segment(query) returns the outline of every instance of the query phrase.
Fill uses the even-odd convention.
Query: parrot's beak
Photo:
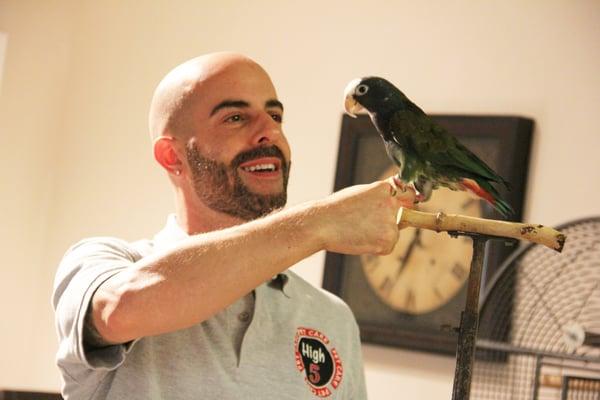
[[[356,114],[364,108],[355,100],[354,96],[355,88],[359,84],[361,80],[357,78],[351,81],[346,87],[344,91],[345,100],[344,101],[344,109],[347,114],[356,119]]]

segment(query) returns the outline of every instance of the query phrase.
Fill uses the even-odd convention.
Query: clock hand
[[[396,280],[398,279],[406,265],[416,246],[423,247],[420,240],[421,230],[417,229],[414,237],[409,246],[405,255],[401,258],[399,266],[396,273]]]

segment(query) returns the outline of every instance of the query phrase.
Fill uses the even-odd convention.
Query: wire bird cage
[[[565,250],[560,254],[539,245],[529,245],[517,251],[504,263],[483,294],[480,312],[480,325],[471,386],[471,399],[517,400],[526,399],[552,400],[577,399],[600,399],[600,216],[566,224],[558,228],[568,236]]]

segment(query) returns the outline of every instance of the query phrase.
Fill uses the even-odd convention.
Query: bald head
[[[285,205],[291,151],[282,129],[283,106],[267,73],[257,63],[245,56],[234,53],[214,53],[189,60],[169,72],[155,90],[150,109],[149,120],[155,159],[167,171],[177,193],[179,216],[184,215],[188,225],[188,232],[200,232],[259,217]]]
[[[151,136],[153,140],[161,136],[187,137],[193,135],[196,128],[194,111],[198,102],[202,100],[210,90],[220,90],[216,82],[234,84],[231,79],[244,73],[263,75],[262,78],[270,79],[262,67],[251,59],[241,54],[228,52],[220,52],[200,56],[183,63],[169,72],[157,86],[152,99],[149,116],[149,127]]]

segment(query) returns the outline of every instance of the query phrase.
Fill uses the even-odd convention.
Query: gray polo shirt
[[[156,251],[168,248],[188,235],[178,225],[174,216],[170,216],[166,227],[152,239],[130,243],[114,238],[95,238],[83,240],[72,247],[63,258],[56,275],[53,297],[59,341],[57,363],[63,378],[63,396],[67,399],[296,399],[365,399],[366,395],[358,327],[349,307],[337,297],[308,283],[291,271],[281,273],[211,318],[190,328],[156,336],[144,337],[123,345],[93,348],[84,343],[83,335],[86,312],[94,291],[108,278]]]

